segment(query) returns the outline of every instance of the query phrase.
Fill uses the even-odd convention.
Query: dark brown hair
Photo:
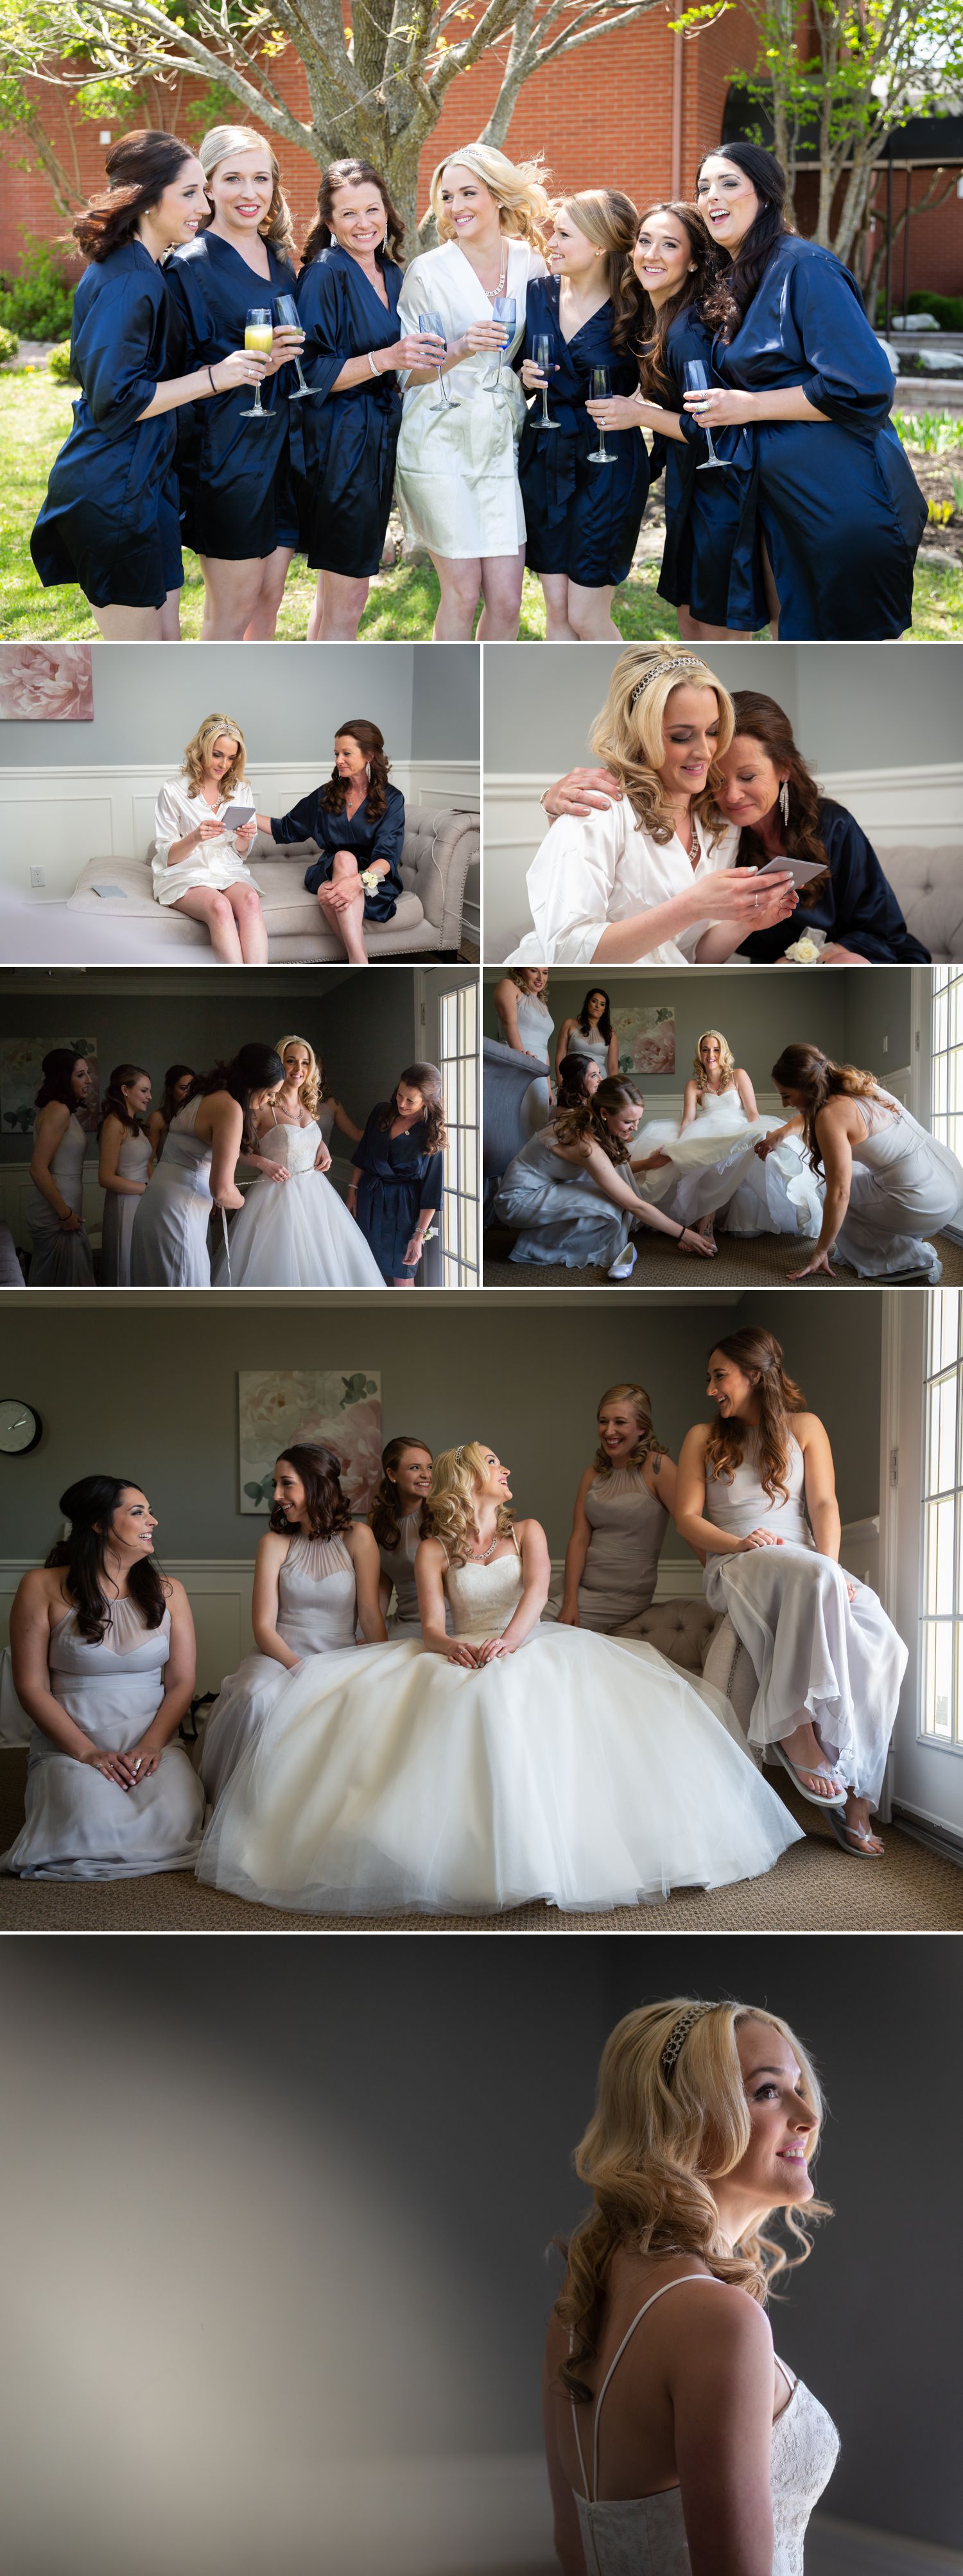
[[[806,1409],[806,1400],[801,1390],[785,1371],[781,1345],[767,1329],[749,1326],[712,1345],[753,1382],[760,1406],[759,1464],[762,1489],[772,1501],[778,1491],[788,1498],[791,1416]],[[720,1417],[710,1432],[705,1453],[705,1467],[730,1484],[743,1456],[749,1425],[737,1419]]]
[[[586,1105],[556,1114],[552,1122],[557,1140],[563,1144],[585,1141],[599,1144],[612,1163],[617,1165],[629,1160],[629,1148],[610,1134],[605,1119],[605,1112],[615,1113],[629,1106],[644,1107],[644,1100],[635,1083],[625,1076],[605,1077]]]
[[[175,1087],[182,1078],[189,1077],[192,1084],[196,1083],[197,1077],[193,1068],[186,1064],[175,1062],[166,1069],[164,1080],[164,1086],[159,1113],[166,1129],[181,1105],[174,1098]],[[190,1092],[187,1097],[194,1096]]]
[[[426,1128],[425,1149],[429,1154],[442,1151],[446,1143],[446,1132],[441,1071],[429,1062],[416,1062],[405,1068],[399,1076],[391,1100],[380,1104],[375,1114],[381,1129],[389,1129],[397,1114],[397,1091],[403,1086],[418,1090],[422,1094],[424,1102],[423,1120]]]
[[[336,741],[350,735],[364,755],[369,767],[367,798],[369,818],[379,820],[385,814],[390,766],[384,751],[384,740],[379,728],[368,719],[354,719],[336,727]],[[321,795],[321,803],[326,809],[337,813],[345,809],[348,782],[341,777],[335,763],[330,780]]]
[[[350,1525],[352,1517],[349,1501],[342,1491],[340,1481],[344,1461],[326,1445],[319,1444],[293,1444],[278,1455],[292,1466],[304,1485],[306,1514],[311,1538],[325,1540],[341,1533]],[[269,1525],[272,1531],[291,1535],[291,1524],[281,1507],[275,1504],[271,1509]]]
[[[392,1553],[400,1546],[400,1524],[399,1497],[395,1474],[401,1458],[410,1449],[422,1450],[431,1461],[432,1452],[429,1444],[413,1435],[397,1435],[382,1449],[382,1476],[368,1515],[368,1521],[379,1546]],[[431,1534],[424,1503],[419,1514],[419,1537]]]
[[[714,252],[697,207],[682,201],[655,201],[640,217],[635,240],[652,214],[665,212],[675,217],[686,231],[694,264],[693,273],[683,279],[678,290],[657,312],[644,288],[641,292],[641,329],[643,334],[638,349],[641,388],[646,398],[663,404],[667,395],[674,406],[678,399],[677,389],[666,362],[666,346],[669,329],[674,319],[691,305],[700,306],[715,272]]]
[[[585,1066],[595,1060],[585,1056],[566,1054],[558,1076],[556,1113],[574,1111],[587,1103],[590,1097],[585,1078]]]
[[[759,212],[731,261],[724,251],[703,306],[705,321],[728,343],[734,338],[759,287],[778,241],[791,229],[785,217],[786,175],[775,156],[758,145],[741,141],[728,145],[713,145],[701,158],[697,180],[708,157],[728,160],[747,177],[760,200]]]
[[[188,1100],[209,1096],[218,1091],[225,1090],[242,1108],[242,1150],[250,1152],[256,1143],[256,1132],[251,1122],[251,1104],[254,1093],[279,1087],[284,1079],[284,1065],[275,1050],[253,1041],[242,1047],[230,1062],[216,1064],[207,1075],[195,1075]]]
[[[131,1490],[141,1491],[134,1481],[101,1474],[80,1478],[59,1497],[59,1510],[70,1523],[69,1536],[56,1544],[45,1560],[47,1567],[64,1569],[65,1589],[75,1609],[80,1634],[87,1642],[101,1643],[109,1625],[112,1600],[105,1588],[105,1555],[113,1518],[123,1494]],[[163,1578],[154,1559],[138,1560],[128,1571],[127,1588],[149,1631],[160,1626],[166,1608]]]
[[[131,1113],[123,1094],[123,1085],[130,1084],[146,1075],[148,1069],[131,1063],[123,1063],[112,1070],[103,1099],[102,1112],[97,1133],[101,1135],[106,1118],[113,1115],[131,1135],[138,1136],[145,1132],[143,1122]]]
[[[190,147],[164,131],[141,129],[119,139],[106,155],[105,168],[110,188],[90,201],[86,210],[76,218],[71,229],[81,251],[92,262],[104,261],[110,253],[134,237],[141,216],[156,206],[167,187],[173,184],[185,163],[197,157]]]
[[[77,1105],[72,1086],[72,1077],[76,1064],[88,1062],[78,1049],[57,1048],[48,1052],[42,1060],[42,1082],[35,1099],[35,1107],[41,1108],[55,1101],[75,1111]]]
[[[789,718],[775,700],[760,692],[745,690],[733,694],[735,737],[742,734],[757,742],[780,772],[785,770],[789,811],[788,822],[779,825],[783,853],[823,866],[822,877],[808,881],[802,892],[803,908],[808,908],[832,881],[826,850],[819,831],[821,796],[816,781],[796,746]],[[768,854],[758,833],[752,827],[741,829],[737,865],[755,867],[765,864]]]
[[[598,1033],[608,1044],[613,1034],[610,1012],[610,997],[607,990],[594,983],[585,993],[577,1019],[577,1024],[582,1033],[591,1036],[593,1027],[588,1014],[588,1004],[594,994],[600,994],[604,1003],[604,1009],[600,1018],[595,1024]]]
[[[829,1098],[842,1096],[853,1098],[882,1097],[875,1076],[850,1065],[836,1063],[811,1043],[791,1043],[783,1050],[772,1068],[772,1077],[779,1088],[803,1093],[804,1140],[813,1170],[822,1170],[822,1157],[816,1134],[816,1120]]]
[[[343,186],[373,185],[381,196],[386,218],[386,241],[374,254],[381,267],[388,260],[400,263],[403,257],[405,224],[390,195],[384,179],[370,162],[357,158],[345,158],[329,164],[323,174],[317,197],[318,212],[305,240],[301,254],[301,266],[305,267],[335,241],[332,223],[333,202],[336,191]]]

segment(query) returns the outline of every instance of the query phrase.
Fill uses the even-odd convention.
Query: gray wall
[[[608,1384],[637,1378],[652,1392],[657,1427],[675,1455],[688,1425],[705,1415],[705,1359],[715,1337],[754,1320],[775,1331],[814,1409],[824,1415],[833,1438],[843,1519],[859,1518],[877,1509],[881,1297],[868,1289],[860,1297],[808,1303],[797,1291],[762,1292],[722,1306],[707,1292],[682,1293],[674,1304],[579,1299],[501,1306],[494,1296],[412,1307],[394,1295],[320,1299],[313,1306],[272,1298],[200,1301],[81,1300],[40,1313],[13,1293],[3,1307],[5,1383],[18,1397],[34,1404],[46,1425],[38,1450],[21,1460],[0,1459],[0,1555],[45,1555],[56,1531],[58,1495],[73,1478],[100,1467],[142,1479],[160,1521],[159,1549],[172,1557],[252,1556],[263,1524],[237,1509],[237,1371],[256,1368],[381,1367],[385,1438],[407,1430],[438,1448],[474,1435],[491,1440],[513,1472],[517,1507],[542,1519],[554,1554],[565,1547],[578,1477],[594,1452],[596,1403]]]
[[[364,715],[380,725],[390,758],[476,760],[479,756],[479,652],[472,644],[439,655],[440,679],[432,681],[427,666],[433,646],[366,643],[358,660],[342,644],[234,646],[197,643],[187,654],[172,654],[166,645],[142,645],[133,655],[125,645],[98,643],[94,648],[94,721],[82,724],[3,723],[0,727],[0,765],[157,764],[160,777],[177,770],[184,746],[208,711],[223,711],[241,726],[247,740],[249,772],[256,778],[258,760],[317,762],[319,777],[331,770],[334,730],[350,718]],[[416,680],[419,658],[427,667]]]
[[[643,1087],[647,1101],[679,1090],[689,1076],[698,1036],[709,1027],[720,1028],[759,1093],[772,1089],[771,1068],[782,1046],[795,1037],[815,1044],[840,1061],[852,1061],[886,1078],[887,1071],[910,1062],[911,973],[900,967],[852,968],[822,973],[758,967],[749,972],[721,971],[607,970],[602,981],[617,1009],[656,1005],[674,1008],[676,1019],[676,1073],[645,1076]],[[546,996],[557,1034],[566,1016],[577,1015],[592,980],[589,970],[553,969]],[[500,971],[484,969],[483,1033],[498,1039],[502,1033],[491,995]]]
[[[874,646],[831,646],[816,652],[791,644],[780,645],[775,656],[770,644],[706,646],[706,659],[727,688],[755,688],[776,697],[793,723],[800,749],[817,772],[847,768],[942,763],[952,758],[959,731],[959,678],[951,645],[921,652],[917,646],[892,645],[882,659]],[[485,650],[484,766],[487,772],[544,773],[546,781],[587,759],[590,724],[605,698],[609,675],[620,648],[606,645],[573,645],[547,655],[541,645],[493,645]]]

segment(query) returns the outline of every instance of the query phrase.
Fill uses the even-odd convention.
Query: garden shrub
[[[75,283],[68,276],[54,246],[44,241],[27,241],[18,277],[0,279],[0,323],[27,339],[60,341],[70,330]]]

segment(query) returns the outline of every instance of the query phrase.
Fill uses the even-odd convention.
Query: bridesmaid
[[[397,1435],[381,1451],[382,1478],[367,1517],[379,1552],[380,1574],[379,1601],[385,1619],[393,1591],[396,1603],[387,1630],[389,1636],[420,1638],[420,1616],[415,1578],[415,1558],[420,1541],[427,1533],[424,1506],[431,1487],[433,1457],[429,1446],[408,1435]]]
[[[619,639],[612,613],[613,590],[629,577],[649,489],[649,459],[635,410],[627,434],[615,427],[608,468],[594,462],[607,405],[594,397],[594,370],[605,369],[616,397],[638,392],[638,367],[632,344],[638,334],[640,297],[630,262],[639,220],[631,199],[611,189],[591,189],[559,202],[547,248],[551,277],[532,279],[527,296],[522,383],[539,398],[529,407],[519,450],[519,479],[527,533],[526,564],[540,576],[546,607],[547,641]],[[542,374],[534,353],[541,337],[549,343],[549,376]],[[544,387],[554,431],[541,427]]]
[[[558,1108],[546,1127],[517,1154],[502,1177],[494,1203],[495,1219],[518,1232],[508,1258],[515,1262],[578,1269],[601,1264],[615,1279],[629,1276],[637,1256],[632,1234],[643,1227],[668,1236],[688,1253],[710,1259],[716,1250],[697,1231],[677,1224],[659,1209],[640,1199],[630,1172],[648,1168],[644,1159],[631,1163],[629,1151],[644,1112],[644,1098],[631,1080],[606,1079],[584,1106]]]
[[[832,1256],[852,1267],[858,1276],[892,1281],[909,1273],[935,1286],[943,1271],[933,1245],[922,1237],[922,1227],[938,1229],[958,1221],[963,1203],[963,1166],[951,1148],[931,1135],[867,1072],[831,1061],[815,1045],[787,1045],[771,1070],[784,1105],[794,1117],[802,1113],[804,1138],[813,1170],[825,1174],[824,1212],[820,1235],[804,1268],[787,1275],[795,1280],[820,1272],[831,1274]],[[778,1129],[755,1150],[771,1150],[781,1140]]]
[[[405,829],[405,808],[403,794],[389,783],[389,766],[380,729],[368,719],[353,719],[340,727],[334,739],[334,765],[329,781],[302,799],[285,817],[256,816],[257,826],[282,846],[313,839],[323,854],[307,867],[304,886],[317,897],[323,921],[342,944],[351,962],[368,962],[362,927],[367,919],[383,924],[392,918],[404,889],[400,871]]]
[[[784,173],[775,157],[755,144],[739,142],[708,154],[699,171],[695,193],[706,232],[724,256],[724,267],[705,305],[705,320],[716,330],[715,359],[722,386],[684,396],[685,407],[703,430],[731,424],[754,427],[758,462],[758,508],[766,550],[764,567],[773,638],[871,641],[900,636],[911,625],[914,560],[926,521],[926,504],[890,419],[894,390],[893,372],[866,316],[857,282],[829,249],[787,230]]]
[[[207,1228],[213,1207],[220,1209],[222,1230],[226,1232],[226,1210],[242,1208],[244,1200],[233,1176],[239,1156],[257,1149],[257,1120],[264,1106],[280,1092],[284,1069],[273,1049],[250,1043],[228,1065],[218,1065],[208,1075],[195,1077],[195,1088],[170,1124],[164,1153],[135,1212],[130,1273],[133,1286],[208,1286],[212,1283]]]
[[[878,1805],[908,1652],[870,1588],[846,1575],[838,1563],[841,1533],[830,1444],[824,1427],[785,1370],[782,1348],[769,1331],[751,1326],[720,1341],[709,1357],[708,1392],[718,1408],[716,1421],[698,1423],[686,1436],[679,1462],[675,1519],[679,1535],[704,1559],[704,1592],[711,1608],[727,1613],[754,1666],[758,1684],[749,1730],[751,1743],[774,1750],[807,1802],[823,1809],[842,1847],[857,1856],[879,1857],[883,1849],[868,1820]]]
[[[292,1034],[277,1041],[275,1050],[284,1065],[286,1084],[317,1124],[325,1147],[330,1157],[335,1127],[353,1143],[360,1142],[362,1132],[330,1090],[324,1062],[303,1038]]]
[[[178,1110],[183,1107],[190,1096],[195,1079],[195,1069],[178,1061],[167,1068],[164,1078],[164,1088],[159,1108],[152,1110],[146,1125],[155,1163],[159,1161],[170,1125]]]
[[[393,498],[395,460],[402,409],[398,371],[424,364],[426,351],[442,360],[443,344],[400,332],[397,309],[402,285],[403,224],[380,175],[366,160],[344,159],[328,165],[318,193],[318,214],[303,247],[296,299],[305,336],[302,369],[316,399],[306,402],[301,415],[303,455],[294,465],[302,538],[310,568],[318,572],[316,596],[308,624],[308,640],[355,640],[371,579],[379,571]]]
[[[217,125],[203,137],[199,151],[210,213],[196,240],[168,263],[167,282],[195,364],[217,375],[216,400],[195,417],[192,447],[181,463],[184,538],[199,556],[206,589],[202,641],[264,640],[273,637],[289,565],[298,540],[290,470],[291,408],[278,374],[302,347],[302,331],[278,320],[275,299],[296,289],[291,221],[273,148],[256,132],[240,126]],[[223,356],[244,343],[249,311],[266,308],[274,330],[270,357],[250,356],[247,376],[259,389],[262,416],[252,415],[252,398],[239,379],[224,391]]]
[[[256,1550],[251,1619],[257,1648],[224,1683],[204,1729],[199,1768],[208,1800],[214,1804],[244,1755],[255,1745],[289,1674],[312,1656],[356,1648],[358,1626],[366,1643],[386,1643],[386,1631],[378,1600],[379,1566],[377,1546],[370,1530],[354,1520],[340,1483],[342,1462],[328,1446],[295,1444],[276,1460],[270,1525]]]
[[[194,1628],[182,1584],[161,1574],[154,1560],[154,1519],[143,1492],[127,1480],[92,1474],[67,1487],[58,1505],[71,1527],[43,1566],[22,1577],[10,1616],[14,1689],[31,1726],[25,1822],[0,1868],[28,1878],[107,1880],[192,1868],[199,1845],[203,1806],[202,1790],[185,1751],[174,1739],[191,1702],[195,1678]]]
[[[414,335],[440,317],[449,351],[440,372],[427,364],[407,379],[397,462],[397,496],[409,529],[429,550],[442,593],[433,633],[437,641],[470,640],[480,599],[479,640],[511,640],[517,634],[524,572],[525,524],[518,479],[517,450],[526,404],[512,361],[523,342],[528,285],[546,273],[542,252],[549,202],[534,163],[515,165],[496,147],[475,142],[452,154],[433,174],[429,196],[440,245],[416,257],[406,272],[398,311],[402,330]],[[500,320],[495,319],[495,301],[514,308]]]
[[[137,1205],[146,1188],[153,1157],[150,1138],[145,1125],[151,1097],[151,1078],[143,1068],[127,1063],[113,1069],[105,1096],[99,1132],[99,1183],[104,1192],[101,1275],[104,1285],[127,1286],[131,1285],[131,1240]]]
[[[446,1134],[440,1072],[435,1066],[420,1062],[408,1066],[399,1078],[391,1100],[375,1105],[352,1159],[359,1175],[348,1184],[347,1205],[365,1235],[386,1282],[397,1287],[412,1288],[426,1238],[441,1207]]]
[[[654,1434],[649,1395],[632,1381],[609,1388],[598,1406],[599,1446],[593,1463],[581,1476],[574,1509],[572,1533],[567,1550],[560,1623],[618,1635],[638,1635],[655,1592],[661,1548],[675,1501],[676,1470],[670,1455]]]
[[[30,1177],[33,1185],[26,1202],[26,1218],[33,1246],[27,1285],[46,1287],[93,1286],[93,1260],[82,1216],[83,1170],[88,1136],[76,1113],[90,1098],[91,1078],[86,1060],[66,1048],[52,1049],[42,1060],[43,1079],[37,1095]]]
[[[561,1080],[564,1066],[579,1060],[593,1063],[599,1079],[617,1077],[619,1069],[618,1040],[612,1027],[610,997],[603,988],[590,988],[584,997],[578,1016],[565,1017],[560,1031],[556,1051],[556,1075]]]
[[[267,962],[267,938],[257,882],[248,873],[245,859],[257,832],[253,793],[245,778],[246,746],[242,730],[221,713],[205,717],[185,749],[181,774],[161,788],[155,808],[155,850],[152,865],[152,891],[161,908],[174,908],[206,927],[218,962],[260,964]],[[228,832],[222,821],[232,804],[250,810],[250,819]]]
[[[762,866],[781,854],[823,865],[825,873],[801,888],[798,918],[749,935],[736,954],[762,964],[779,960],[789,943],[813,927],[827,932],[819,963],[930,963],[929,953],[909,931],[875,853],[852,813],[823,794],[796,744],[786,712],[771,698],[751,689],[733,694],[735,736],[718,764],[721,777],[715,793],[719,812],[739,830],[739,865]]]
[[[215,378],[205,366],[185,374],[186,346],[176,310],[168,294],[170,268],[161,266],[173,248],[192,242],[205,212],[202,165],[186,146],[166,133],[145,131],[118,140],[105,160],[109,187],[71,226],[79,247],[90,262],[77,288],[72,317],[71,366],[83,389],[74,406],[74,426],[52,469],[47,494],[31,539],[31,554],[44,587],[77,582],[87,598],[100,634],[112,640],[178,639],[182,569],[174,412],[255,381],[262,365],[243,351],[243,328],[223,347]]]
[[[559,1113],[580,1106],[594,1098],[602,1079],[597,1062],[589,1056],[573,1056],[569,1053],[562,1065],[558,1081],[556,1108]]]
[[[549,1047],[554,1025],[545,998],[548,982],[548,969],[539,967],[517,968],[495,983],[492,998],[505,1043],[515,1051],[532,1058],[544,1070],[529,1086],[519,1101],[519,1114],[525,1133],[536,1134],[548,1115],[552,1100]]]

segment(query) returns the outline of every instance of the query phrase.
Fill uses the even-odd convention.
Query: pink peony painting
[[[274,1464],[286,1443],[319,1443],[332,1449],[342,1462],[341,1485],[355,1514],[366,1514],[380,1478],[382,1438],[381,1378],[379,1370],[330,1368],[320,1371],[276,1371],[239,1372],[240,1513],[265,1514],[270,1508]]]
[[[94,720],[92,646],[88,643],[0,643],[0,720],[88,722]]]
[[[674,1074],[676,1066],[676,1027],[673,1007],[647,1006],[612,1011],[612,1020],[618,1043],[620,1073],[632,1077]]]

